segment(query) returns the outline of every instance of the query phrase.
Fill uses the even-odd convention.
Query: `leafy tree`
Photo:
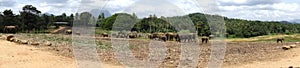
[[[37,8],[31,5],[26,5],[21,9],[24,10],[20,12],[22,19],[22,23],[24,23],[24,26],[21,27],[28,32],[30,30],[38,30],[36,29],[40,28],[41,23],[40,25],[39,23],[40,19],[39,14],[42,12],[38,10],[37,9]]]
[[[4,25],[4,15],[3,17],[2,13],[0,13],[0,31],[3,32],[2,29],[3,31]]]
[[[69,25],[70,26],[74,25],[73,24],[74,19],[74,15],[72,14],[68,17],[67,18]]]
[[[4,10],[3,15],[4,13],[4,24],[2,25],[9,26],[13,25],[13,26],[17,25],[16,22],[15,18],[14,20],[14,15],[12,10],[8,9],[10,10]]]

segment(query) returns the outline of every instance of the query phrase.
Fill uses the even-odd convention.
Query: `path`
[[[288,68],[290,66],[296,67],[300,68],[300,53],[299,49],[300,49],[299,47],[294,49],[288,50],[286,51],[282,54],[280,55],[285,55],[286,57],[282,59],[275,59],[268,61],[260,61],[260,62],[258,61],[247,64],[237,65],[227,66],[223,68]]]
[[[21,45],[6,41],[2,40],[0,40],[0,68],[77,68],[73,59],[61,56],[56,55],[49,52],[42,51],[37,48],[23,45]],[[104,64],[104,68],[121,68],[121,66],[117,66],[108,64]]]
[[[48,52],[42,51],[37,48],[29,46],[21,45],[2,40],[0,40],[0,68],[76,68],[76,65],[73,59],[61,56]],[[238,65],[226,66],[223,68],[279,68],[281,67],[286,68],[289,66],[291,66],[300,67],[300,52],[299,50],[300,48],[296,48],[289,50],[285,51],[282,55],[286,55],[286,58],[280,59],[275,59],[271,61],[260,61],[247,64]],[[104,63],[104,68],[123,68],[125,67],[115,65],[105,64]]]

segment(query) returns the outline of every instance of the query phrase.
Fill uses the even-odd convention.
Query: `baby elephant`
[[[208,37],[202,37],[201,40],[202,38],[202,43],[206,43],[210,40],[209,39]]]
[[[284,38],[277,38],[277,43],[280,43],[278,42],[282,43],[283,42]]]

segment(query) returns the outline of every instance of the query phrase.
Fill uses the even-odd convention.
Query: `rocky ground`
[[[295,43],[293,42],[278,43],[272,42],[227,42],[226,52],[225,55],[223,67],[235,65],[237,66],[256,62],[270,61],[278,59],[286,58],[287,55],[285,55],[287,50],[284,50],[280,48],[284,45],[290,45]],[[15,36],[19,38],[24,39],[35,41],[43,43],[44,42],[50,42],[54,44],[51,46],[46,46],[40,45],[35,47],[39,48],[45,51],[49,51],[53,53],[72,58],[74,57],[73,52],[72,43],[72,39],[70,35],[56,34],[57,35],[47,34],[16,34]],[[176,42],[166,42],[167,46],[166,44],[167,50],[166,55],[163,61],[164,62],[159,65],[160,68],[174,68],[178,66],[180,57],[181,50],[180,49],[180,43]],[[99,43],[97,50],[101,60],[107,63],[112,64],[121,65],[116,59],[112,49],[110,39],[108,38],[96,38],[97,42],[98,43]],[[139,60],[144,60],[149,59],[149,52],[148,45],[150,41],[145,39],[132,39],[128,42],[130,43],[129,47],[136,58],[139,58]],[[206,67],[209,61],[211,46],[211,44],[199,44],[200,48],[200,54],[198,62],[198,68],[202,68]]]

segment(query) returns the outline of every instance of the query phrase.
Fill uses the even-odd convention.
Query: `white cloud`
[[[300,11],[299,8],[299,3],[294,3],[278,2],[274,2],[262,4],[254,4],[250,5],[246,3],[252,3],[250,2],[245,2],[244,5],[223,5],[219,4],[219,7],[222,11],[222,15],[235,18],[249,19],[252,20],[268,20],[266,21],[274,20],[278,21],[287,20],[292,20],[298,18],[295,16],[299,16],[299,13],[296,13]],[[232,2],[232,0],[229,0],[225,2]]]
[[[137,12],[139,16],[148,16],[148,14],[155,14],[158,16],[162,15],[171,16],[176,15],[180,15],[197,12],[210,13],[216,13],[221,12],[221,15],[234,18],[252,19],[257,20],[291,20],[299,18],[300,14],[300,10],[299,7],[300,1],[288,0],[218,0],[215,2],[211,0],[169,0],[163,1],[159,0],[33,0],[35,1],[23,0],[18,1],[12,0],[0,0],[0,11],[7,9],[12,9],[16,15],[22,10],[22,7],[29,4],[35,6],[39,10],[45,13],[52,13],[56,15],[62,14],[64,12],[68,14],[79,12],[95,10],[96,12],[102,8],[105,7],[104,9],[112,13],[122,12],[126,12],[130,13]],[[141,1],[146,1],[142,3]]]
[[[16,3],[16,1],[14,0],[0,0],[0,7],[14,7]]]

